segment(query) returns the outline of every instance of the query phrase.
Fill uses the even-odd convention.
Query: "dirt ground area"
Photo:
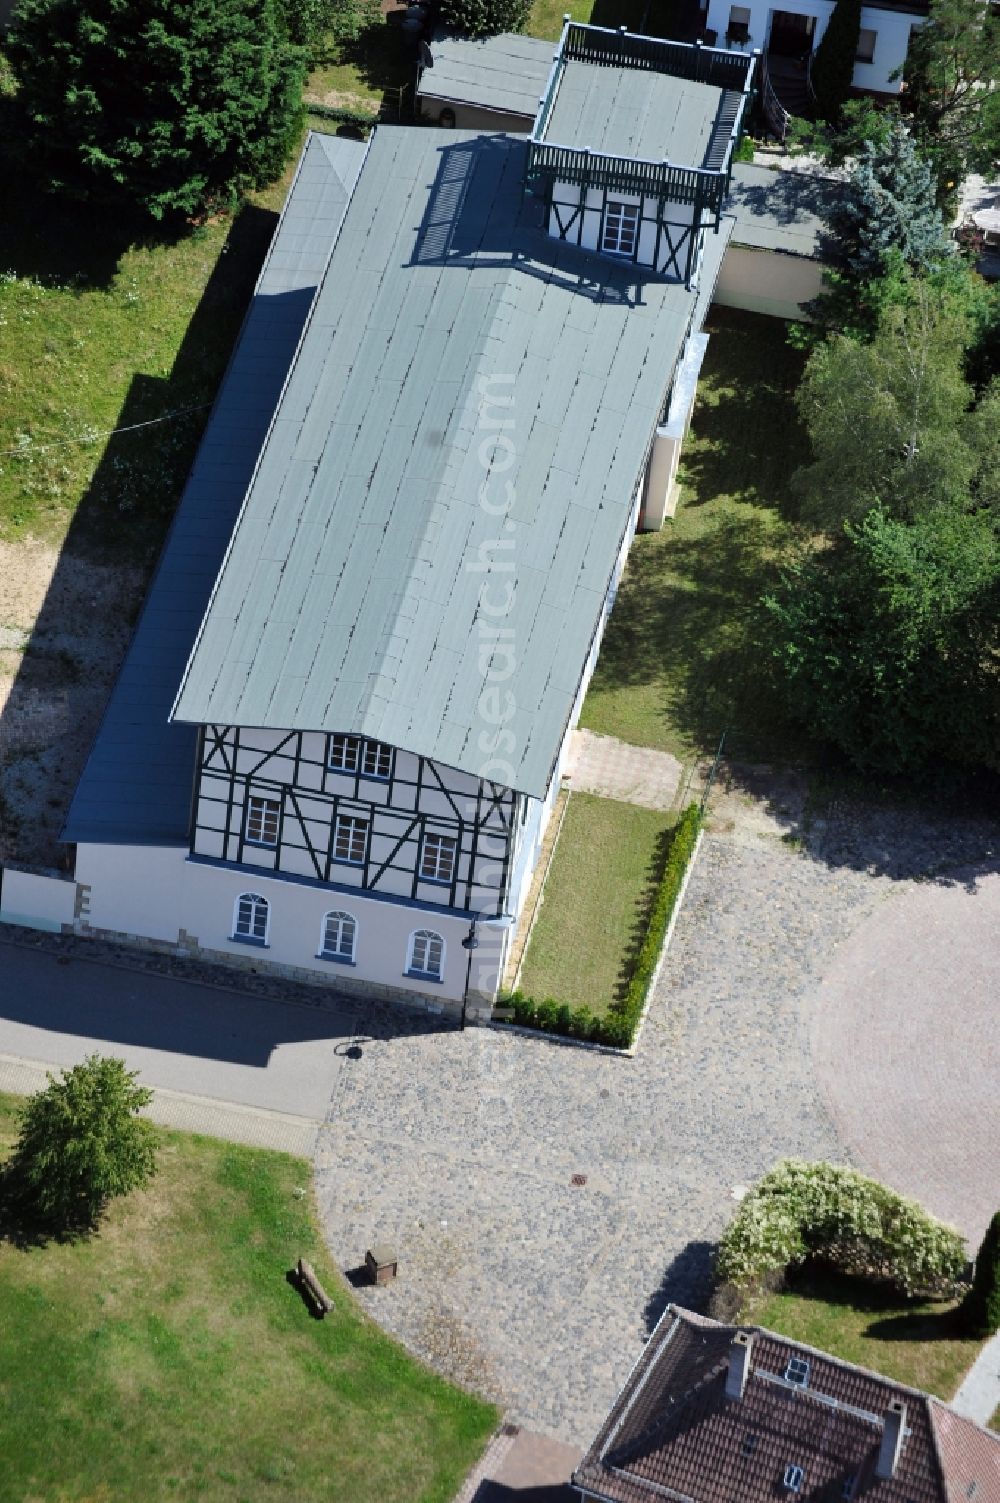
[[[25,539],[15,542],[0,541],[0,861],[16,861],[38,868],[58,868],[64,856],[58,835],[128,642],[141,600],[145,575],[140,568],[92,562],[37,540]]]

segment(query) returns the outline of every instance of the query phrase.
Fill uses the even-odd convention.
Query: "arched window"
[[[321,932],[320,955],[325,958],[353,963],[355,959],[357,932],[357,923],[353,916],[343,911],[330,911],[324,915]]]
[[[267,943],[269,923],[269,903],[263,896],[253,893],[242,893],[236,901],[234,913],[234,937],[247,942],[263,945]]]
[[[417,930],[410,935],[407,968],[407,973],[425,979],[440,981],[443,975],[444,947],[443,938],[438,933],[427,930]]]

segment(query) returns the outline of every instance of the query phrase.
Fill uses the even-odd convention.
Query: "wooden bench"
[[[334,1304],[323,1288],[310,1262],[300,1257],[295,1266],[295,1275],[297,1284],[304,1297],[308,1299],[320,1319],[334,1309]]]

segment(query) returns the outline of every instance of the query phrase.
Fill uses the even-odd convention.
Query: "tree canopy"
[[[20,0],[8,35],[7,52],[16,77],[27,151],[53,188],[116,205],[134,205],[157,220],[172,214],[192,215],[279,175],[300,127],[303,54],[291,41],[277,0]]]
[[[94,1225],[107,1201],[148,1183],[155,1170],[155,1128],[136,1114],[150,1101],[153,1092],[137,1084],[136,1073],[127,1071],[122,1059],[92,1055],[83,1063],[63,1072],[60,1077],[48,1075],[48,1085],[30,1098],[22,1111],[20,1133],[10,1166],[17,1191],[29,1200],[32,1211],[62,1232],[84,1230]]]
[[[997,451],[993,428],[999,410],[992,386],[975,408],[975,393],[966,377],[965,362],[973,328],[969,308],[944,280],[911,277],[905,284],[905,300],[884,307],[877,331],[870,344],[844,334],[835,334],[813,351],[798,394],[799,408],[809,432],[815,459],[795,474],[805,520],[830,533],[838,533],[845,520],[858,522],[871,507],[881,505],[887,514],[907,522],[941,506],[967,506],[980,489],[982,502],[990,505],[995,479],[990,472]]]
[[[1000,75],[1000,17],[994,7],[979,0],[931,0],[929,19],[912,31],[907,57],[902,72],[906,80],[908,106],[921,147],[932,160],[941,191],[952,192],[962,176],[971,171],[988,172],[1000,152],[1000,95],[994,86]]]
[[[901,120],[889,116],[879,139],[863,141],[850,176],[832,206],[829,222],[846,272],[858,284],[882,277],[888,269],[890,253],[895,250],[910,269],[929,269],[946,255],[948,244],[937,205],[933,172]]]
[[[507,32],[520,32],[526,23],[530,7],[530,0],[441,0],[441,20],[451,29],[459,34],[474,37],[488,37]]]

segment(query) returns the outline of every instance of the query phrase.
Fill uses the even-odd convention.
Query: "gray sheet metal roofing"
[[[777,171],[750,164],[737,164],[733,166],[730,196],[725,209],[736,217],[732,238],[734,244],[813,258],[822,258],[824,229],[823,215],[835,200],[841,186],[837,180],[789,170]]]
[[[61,838],[69,842],[185,843],[187,838],[197,733],[190,725],[168,723],[170,708],[252,473],[253,467],[366,150],[363,144],[315,134],[308,138],[286,206],[169,534],[137,628],[73,799]]]
[[[614,155],[702,167],[713,140],[715,123],[722,110],[724,95],[720,88],[656,72],[571,60],[566,63],[543,138],[553,144],[585,148]]]
[[[422,73],[418,92],[423,95],[505,113],[522,114],[533,122],[553,61],[555,44],[516,34],[503,34],[483,41],[454,37],[438,37],[430,44],[434,64]]]
[[[508,784],[537,797],[544,793],[597,625],[636,484],[695,303],[695,293],[636,268],[583,252],[519,220],[525,145],[520,136],[381,127],[375,134],[174,708],[177,719],[273,728],[341,731],[376,738],[479,776],[495,730],[480,708],[490,627],[508,630],[514,668],[496,687],[506,718]],[[487,472],[490,430],[480,425],[483,383],[513,403],[490,411],[513,421],[503,475]],[[714,281],[726,237],[709,235],[704,276]],[[508,513],[491,515],[479,499],[485,481],[489,503],[514,494]]]

